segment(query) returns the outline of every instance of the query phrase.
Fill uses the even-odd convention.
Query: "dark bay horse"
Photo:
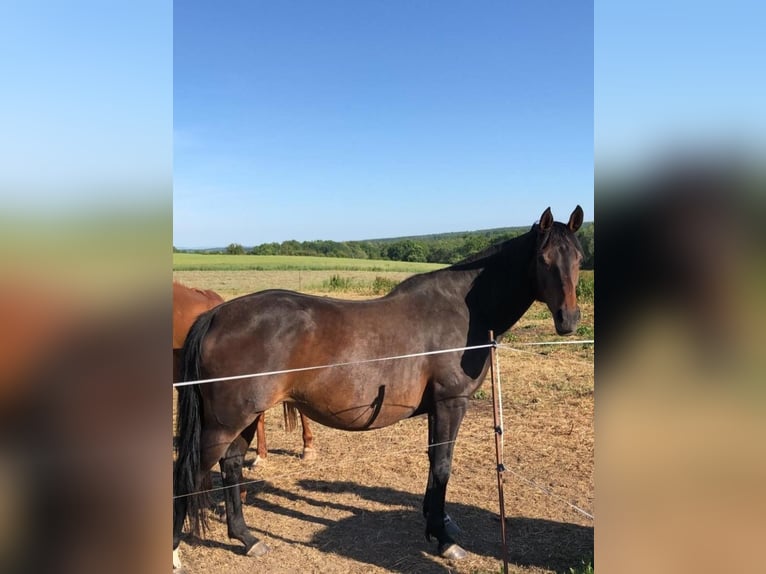
[[[223,303],[224,299],[215,291],[189,287],[173,281],[173,366],[174,382],[181,381],[182,350],[185,339],[194,322],[199,315]],[[305,416],[297,410],[293,404],[284,402],[284,418],[286,430],[291,431],[297,427],[297,415],[300,415],[303,432],[303,459],[310,459],[315,458],[316,454],[313,444],[313,434]],[[255,419],[251,427],[243,431],[249,435],[252,442],[253,432],[257,437],[257,460],[267,458],[267,447],[265,433],[265,413]]]
[[[292,400],[312,419],[334,428],[359,431],[381,428],[406,418],[426,414],[428,419],[429,471],[423,504],[427,539],[435,535],[441,556],[461,559],[467,553],[455,543],[451,529],[445,523],[445,496],[456,437],[472,393],[479,387],[490,366],[488,347],[378,362],[361,362],[366,360],[488,344],[490,330],[500,337],[538,300],[545,302],[551,311],[557,334],[570,334],[581,316],[575,294],[583,252],[575,235],[583,220],[583,210],[577,205],[567,224],[555,222],[549,207],[529,232],[494,246],[447,268],[411,277],[383,298],[365,301],[346,301],[309,296],[282,290],[270,290],[234,299],[198,317],[184,345],[183,381],[252,374],[340,363],[353,364],[179,387],[180,441],[174,475],[174,567],[179,565],[177,550],[187,513],[195,534],[205,525],[204,500],[195,493],[214,464],[221,460],[229,537],[243,542],[247,555],[259,556],[270,549],[252,535],[244,521],[239,493],[243,458],[249,439],[242,433],[262,412],[281,401]]]

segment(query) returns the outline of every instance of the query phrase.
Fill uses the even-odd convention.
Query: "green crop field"
[[[173,253],[173,271],[236,271],[259,270],[265,271],[284,270],[315,270],[364,271],[418,273],[434,270],[446,266],[441,264],[359,259],[310,256],[279,256]]]

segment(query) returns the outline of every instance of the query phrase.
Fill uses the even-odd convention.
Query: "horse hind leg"
[[[294,403],[286,401],[283,405],[285,429],[289,432],[295,430],[297,423],[297,417],[300,416],[302,429],[303,449],[301,458],[305,461],[316,460],[317,454],[314,445],[314,438],[307,417],[298,409]]]
[[[231,443],[224,456],[219,460],[224,487],[224,494],[229,538],[238,539],[245,547],[245,554],[249,556],[261,556],[271,549],[263,542],[257,540],[252,534],[244,521],[240,485],[243,478],[242,469],[244,461],[244,456],[247,451],[253,436],[251,425]]]
[[[240,434],[240,439],[245,441],[248,446],[244,449],[246,453],[255,435],[258,437],[258,448],[259,450],[262,443],[265,451],[265,437],[263,442],[261,442],[260,436],[263,432],[263,412]],[[241,502],[244,503],[246,499],[247,492],[247,488],[241,485],[240,496]],[[258,453],[251,467],[255,467],[260,461]],[[243,457],[243,475],[245,470],[244,455]]]
[[[265,460],[267,456],[267,445],[265,431],[265,412],[258,415],[253,425],[255,428],[257,440],[256,443],[256,458],[253,467],[254,467],[260,462]],[[252,441],[252,428],[246,429],[251,432],[249,441]]]
[[[300,416],[303,433],[303,452],[302,456],[303,460],[308,461],[316,460],[317,456],[317,452],[314,446],[314,437],[309,425],[308,418],[301,412],[299,412]]]
[[[175,572],[181,570],[181,563],[178,552],[182,534],[184,523],[188,515],[194,534],[200,534],[200,527],[203,532],[206,526],[205,512],[209,497],[205,491],[209,486],[209,472],[219,458],[226,453],[232,438],[229,433],[207,429],[203,429],[200,443],[207,446],[200,446],[200,455],[199,468],[195,470],[192,484],[178,485],[181,489],[177,494],[175,489],[176,477],[174,476],[173,524],[173,567]],[[178,471],[179,460],[175,462],[174,473]]]

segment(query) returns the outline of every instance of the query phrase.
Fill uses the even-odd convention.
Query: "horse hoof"
[[[305,461],[311,461],[316,460],[317,456],[318,456],[317,453],[316,449],[312,448],[304,448],[303,453],[301,458]]]
[[[252,546],[246,551],[246,555],[252,557],[258,557],[264,555],[270,551],[270,547],[263,542],[259,541]]]
[[[462,549],[458,544],[454,543],[441,550],[440,555],[444,558],[452,560],[460,560],[467,557],[467,552],[463,549]]]
[[[254,476],[256,471],[256,467],[264,464],[264,459],[257,457],[251,461],[246,461],[242,468],[242,473],[244,478],[248,478]]]

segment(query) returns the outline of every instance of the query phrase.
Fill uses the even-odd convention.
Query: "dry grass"
[[[300,460],[300,433],[286,434],[276,409],[267,417],[268,459],[249,470],[246,479],[259,481],[249,487],[243,514],[253,533],[272,547],[272,552],[256,559],[243,556],[240,543],[228,540],[220,495],[206,540],[185,539],[180,548],[189,573],[215,572],[248,573],[256,569],[268,572],[419,572],[491,573],[502,569],[491,399],[473,400],[458,437],[447,498],[448,511],[464,531],[459,540],[470,557],[454,564],[435,556],[436,544],[425,540],[421,505],[427,473],[426,422],[421,416],[371,433],[348,433],[313,424],[320,459],[311,463]],[[499,351],[505,429],[506,499],[510,571],[526,573],[565,572],[593,554],[593,521],[569,508],[562,498],[592,513],[594,500],[593,353],[591,347],[565,346],[553,348]],[[296,272],[178,272],[173,277],[191,285],[219,290],[228,298],[249,291],[252,284],[263,285],[266,273],[289,288]],[[552,324],[542,305],[535,304],[505,340],[517,342],[551,338]],[[583,323],[593,322],[592,304],[583,308]],[[549,490],[555,497],[529,484],[529,480]]]

